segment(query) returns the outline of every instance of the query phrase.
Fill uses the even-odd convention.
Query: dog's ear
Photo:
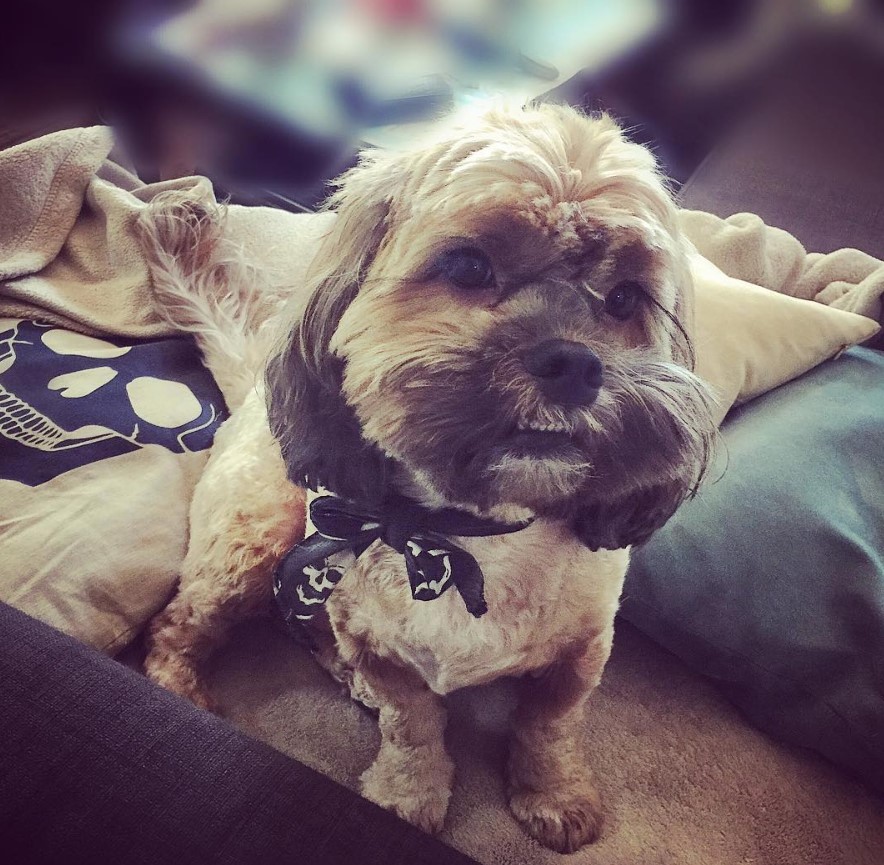
[[[320,485],[342,496],[368,502],[382,499],[388,484],[389,460],[376,446],[364,440],[358,420],[341,395],[343,364],[328,347],[343,314],[354,298],[385,237],[390,206],[405,169],[392,157],[365,153],[359,165],[342,176],[329,204],[338,214],[318,252],[307,281],[314,287],[303,314],[290,317],[290,326],[266,367],[266,377],[269,427],[280,444],[291,481],[315,489]]]
[[[710,390],[701,380],[677,364],[648,360],[644,366],[623,368],[619,374],[645,380],[643,389],[636,389],[636,397],[620,405],[622,428],[614,437],[615,447],[600,452],[594,462],[594,475],[571,503],[570,517],[575,534],[591,549],[617,549],[643,543],[669,520],[684,501],[693,497],[705,477],[714,454],[717,431],[711,411],[713,403]]]
[[[681,504],[690,494],[686,492],[684,483],[672,482],[637,490],[618,499],[584,503],[577,511],[573,519],[572,526],[579,540],[593,551],[603,548],[613,550],[644,543],[671,518]]]

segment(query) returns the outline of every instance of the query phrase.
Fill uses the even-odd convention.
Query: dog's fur
[[[382,743],[377,759],[362,777],[365,795],[429,831],[441,828],[451,791],[454,770],[443,744],[445,693],[506,675],[521,677],[523,697],[515,724],[509,763],[509,796],[513,813],[532,835],[555,850],[571,851],[597,836],[602,815],[579,735],[585,700],[598,683],[610,650],[614,618],[631,544],[645,540],[697,486],[715,433],[706,389],[692,374],[690,278],[671,200],[648,151],[625,140],[610,118],[586,118],[571,109],[549,106],[514,110],[493,108],[439,129],[430,140],[406,152],[370,152],[342,178],[331,202],[338,216],[318,255],[307,310],[280,312],[283,333],[257,389],[232,388],[233,416],[220,432],[193,502],[190,545],[178,595],[154,623],[147,672],[157,681],[206,705],[198,666],[230,622],[269,603],[271,571],[281,555],[303,532],[303,494],[294,484],[320,485],[364,503],[376,503],[395,490],[431,506],[452,506],[499,518],[536,517],[529,529],[499,537],[456,540],[477,559],[485,575],[488,614],[473,620],[455,591],[429,603],[412,602],[401,556],[379,542],[357,560],[327,602],[330,632],[323,658],[359,699],[379,710]],[[546,398],[524,365],[525,352],[547,339],[566,339],[590,347],[605,365],[603,387],[590,407],[565,408]],[[441,262],[449,249],[479,248],[491,262],[494,278],[488,287],[468,290],[453,283]],[[186,277],[170,278],[157,279],[159,299],[179,325],[205,331],[206,307],[187,300]],[[636,313],[622,322],[606,312],[605,296],[627,280],[643,288]],[[548,450],[512,447],[513,435],[525,428],[561,431],[568,443]],[[154,219],[148,237],[162,249],[171,226]]]

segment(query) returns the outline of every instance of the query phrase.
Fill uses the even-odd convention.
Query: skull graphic
[[[0,319],[0,476],[33,486],[80,466],[148,446],[163,447],[178,453],[207,449],[226,414],[223,398],[208,371],[202,365],[194,342],[186,337],[140,340],[112,338],[99,339],[36,322]]]

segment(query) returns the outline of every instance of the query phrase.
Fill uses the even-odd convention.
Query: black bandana
[[[531,521],[509,524],[481,518],[455,509],[430,510],[404,498],[388,501],[375,512],[333,495],[322,495],[310,504],[310,518],[317,531],[289,551],[282,559],[274,575],[274,590],[277,602],[287,623],[309,621],[327,599],[341,578],[351,557],[358,557],[378,538],[403,555],[414,599],[423,601],[436,599],[454,584],[469,611],[477,619],[486,612],[483,575],[477,561],[468,553],[448,540],[447,536],[479,537],[513,533],[526,527]]]

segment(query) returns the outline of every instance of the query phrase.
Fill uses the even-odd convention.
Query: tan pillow
[[[189,502],[207,459],[214,434],[226,415],[222,396],[191,341],[177,337],[152,340],[100,339],[44,324],[0,318],[0,599],[102,650],[113,652],[125,645],[166,602],[175,585],[186,547]]]
[[[698,374],[714,388],[719,401],[717,420],[721,421],[732,406],[749,400],[798,376],[848,347],[867,340],[880,329],[873,319],[830,307],[817,302],[790,297],[729,276],[698,253],[691,259],[695,289],[695,344]]]
[[[34,487],[0,476],[0,544],[0,600],[7,603],[105,652],[113,653],[124,647],[168,600],[176,582],[186,547],[189,502],[209,451],[176,454],[158,446],[148,446],[139,450],[90,463]]]

